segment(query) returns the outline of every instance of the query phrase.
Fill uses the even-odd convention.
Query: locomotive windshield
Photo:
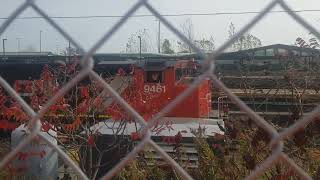
[[[163,75],[162,73],[164,72],[160,71],[147,71],[146,74],[146,82],[149,83],[163,83]]]

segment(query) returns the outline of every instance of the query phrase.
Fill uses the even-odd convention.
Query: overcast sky
[[[16,19],[0,38],[7,38],[6,47],[7,51],[17,51],[17,38],[21,38],[21,50],[27,49],[33,46],[37,51],[39,48],[39,32],[42,31],[42,50],[55,52],[59,51],[67,46],[68,42],[42,19],[26,19],[28,20]],[[179,14],[202,13],[230,12],[259,11],[271,0],[165,0],[150,0],[151,4],[162,14]],[[38,0],[37,4],[51,16],[73,16],[116,15],[123,15],[137,0]],[[179,28],[186,19],[191,18],[194,26],[195,38],[208,38],[213,35],[217,47],[228,38],[228,26],[232,21],[238,30],[253,18],[255,14],[247,14],[244,15],[193,16],[166,17],[170,22]],[[307,31],[295,23],[289,16],[284,13],[271,13],[253,29],[250,33],[260,38],[263,45],[268,45],[277,43],[288,44],[293,44],[297,37],[309,37]],[[80,43],[86,49],[90,48],[119,18],[91,18],[89,19],[54,19],[58,23]],[[131,34],[136,32],[141,29],[148,29],[155,52],[156,50],[157,22],[155,17],[133,17],[98,51],[99,53],[123,52],[127,41]],[[312,9],[320,9],[320,0],[287,0],[288,4],[295,10]],[[0,18],[8,17],[23,0],[1,0],[0,13]],[[299,14],[318,29],[320,29],[320,12],[304,12]],[[176,36],[161,25],[161,38],[167,38],[173,41],[177,40]],[[38,16],[33,10],[29,9],[19,16],[21,17],[32,16]],[[145,8],[141,8],[134,14],[151,14]],[[5,20],[0,20],[1,25]],[[278,6],[275,10],[281,10]]]

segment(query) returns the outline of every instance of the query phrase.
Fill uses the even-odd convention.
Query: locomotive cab
[[[135,81],[134,83],[139,87],[137,90],[142,90],[143,94],[146,98],[146,105],[144,112],[149,114],[151,116],[162,109],[173,100],[187,89],[192,82],[197,78],[200,73],[200,66],[193,60],[177,60],[173,61],[163,60],[148,60],[137,66],[134,73]],[[209,117],[209,113],[211,108],[211,97],[210,80],[204,80],[192,93],[168,113],[166,117],[175,117],[192,118]]]

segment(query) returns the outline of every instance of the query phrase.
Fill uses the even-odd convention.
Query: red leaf
[[[67,130],[65,131],[73,131],[77,129],[75,128],[78,128],[81,122],[80,118],[79,117],[76,119],[70,124],[65,125],[65,127],[63,127]]]
[[[23,161],[27,159],[28,155],[27,153],[22,152],[18,152],[17,155],[19,160],[23,160]]]
[[[99,97],[96,97],[93,102],[94,107],[99,107],[101,105],[102,101],[103,100]]]
[[[80,90],[80,96],[83,98],[89,98],[89,88],[87,87],[81,87],[79,88]]]
[[[78,105],[76,111],[78,113],[86,113],[88,110],[88,100],[85,99],[85,100]]]
[[[46,154],[46,152],[44,150],[40,152],[40,158],[44,158],[44,157]]]
[[[119,68],[117,74],[117,75],[121,76],[125,76],[126,74],[126,72],[121,68]]]
[[[87,142],[89,146],[94,146],[94,135],[90,135],[88,138]]]
[[[42,131],[47,132],[52,128],[52,125],[48,123],[44,122],[42,124]]]
[[[131,135],[131,139],[132,141],[136,141],[139,140],[139,134],[136,132],[132,132]]]
[[[20,92],[22,88],[21,87],[19,80],[16,80],[14,83],[14,89],[18,92]]]

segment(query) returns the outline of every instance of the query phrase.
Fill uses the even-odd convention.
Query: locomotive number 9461
[[[147,93],[162,93],[166,92],[166,90],[165,86],[158,84],[156,85],[144,85],[144,92]]]

